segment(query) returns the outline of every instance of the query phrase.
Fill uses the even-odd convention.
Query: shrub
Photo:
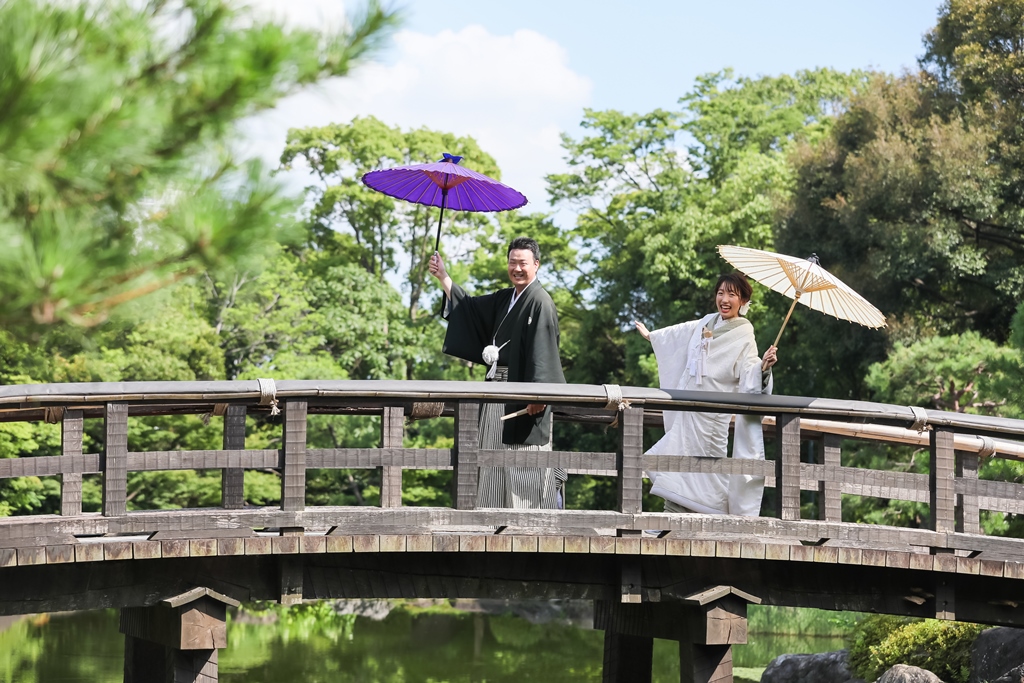
[[[887,615],[872,615],[861,622],[855,630],[849,654],[850,667],[855,675],[867,681],[873,681],[895,664],[905,664],[928,670],[949,683],[967,683],[970,672],[970,652],[972,644],[983,627],[975,624],[906,618]]]

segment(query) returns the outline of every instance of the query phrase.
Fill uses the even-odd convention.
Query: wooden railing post
[[[127,465],[128,445],[127,437],[128,425],[128,405],[123,403],[106,403],[104,417],[105,439],[100,468],[103,476],[102,509],[103,516],[122,516],[126,514]]]
[[[981,534],[978,496],[975,492],[969,495],[957,494],[955,525],[956,531],[975,534]],[[977,453],[959,452],[956,456],[956,464],[955,471],[956,477],[966,480],[978,481],[979,457]]]
[[[453,461],[452,490],[452,504],[455,509],[466,510],[476,509],[477,503],[479,475],[478,455],[479,447],[479,416],[481,404],[475,401],[461,401],[456,404],[455,423],[455,451]]]
[[[282,489],[281,506],[282,511],[299,511],[304,510],[306,470],[307,401],[284,401]]]
[[[244,450],[246,433],[246,407],[242,405],[228,405],[223,418],[223,450]],[[222,506],[227,509],[240,509],[244,507],[244,472],[242,468],[233,467],[222,469]]]
[[[403,444],[404,430],[404,407],[399,406],[395,407],[384,407],[381,424],[381,448],[401,448]],[[402,467],[396,466],[382,466],[381,471],[381,492],[380,505],[384,508],[394,508],[402,506]]]
[[[955,531],[955,466],[954,433],[949,428],[933,427],[930,436],[930,461],[929,480],[930,502],[930,528],[935,531],[946,532]]]
[[[775,469],[776,513],[778,518],[784,520],[800,520],[800,415],[781,414],[776,417],[776,448]]]
[[[824,434],[823,441],[823,460],[825,475],[825,479],[819,482],[819,490],[818,511],[820,520],[829,521],[842,521],[841,504],[841,488],[837,478],[838,470],[841,465],[841,437],[833,434]]]
[[[80,459],[82,455],[83,427],[83,412],[79,410],[65,410],[62,424],[62,455],[68,460]],[[82,514],[82,472],[67,473],[61,473],[61,516],[77,516]]]
[[[642,512],[642,487],[643,423],[644,409],[642,405],[620,411],[619,419],[621,432],[617,452],[618,488],[618,510],[623,513],[634,514]]]

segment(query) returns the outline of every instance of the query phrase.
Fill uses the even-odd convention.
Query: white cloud
[[[510,35],[494,35],[478,25],[455,32],[447,29],[433,36],[404,30],[396,34],[388,63],[369,63],[355,70],[350,76],[330,81],[281,102],[278,107],[246,122],[244,128],[249,150],[276,164],[288,128],[315,126],[348,121],[357,116],[373,115],[386,123],[408,129],[422,126],[473,137],[498,161],[503,181],[526,194],[534,211],[547,209],[543,175],[564,169],[559,132],[575,128],[591,98],[592,84],[569,67],[567,53],[558,43],[534,31],[520,30]],[[291,0],[286,5],[260,0],[276,7],[288,7],[291,21],[317,16],[318,0]],[[306,184],[306,178],[294,178],[297,185]],[[472,168],[471,158],[463,163]]]

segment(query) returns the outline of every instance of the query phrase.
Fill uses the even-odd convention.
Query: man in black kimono
[[[559,333],[556,309],[550,297],[535,279],[540,263],[540,251],[536,240],[520,236],[512,241],[508,250],[508,275],[513,287],[482,296],[471,297],[449,277],[438,253],[432,257],[428,270],[441,282],[445,292],[444,316],[449,322],[442,351],[468,361],[488,365],[487,381],[564,383],[558,347]],[[550,468],[517,468],[481,468],[478,501],[479,507],[550,508],[562,507],[561,489],[566,477],[564,471]],[[551,408],[542,404],[525,405],[526,414],[501,422],[501,415],[521,409],[520,405],[483,404],[480,418],[480,445],[481,449],[551,450]]]

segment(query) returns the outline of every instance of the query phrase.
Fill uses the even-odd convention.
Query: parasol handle
[[[801,292],[797,291],[787,314],[783,322],[779,332],[772,346],[777,347],[783,332],[791,316],[797,302],[801,296]],[[762,370],[766,369],[762,363]]]
[[[448,191],[447,188],[442,188],[442,200],[440,209],[440,213],[435,244],[435,252],[437,252],[439,248],[439,243],[444,212],[446,204],[447,195]]]

